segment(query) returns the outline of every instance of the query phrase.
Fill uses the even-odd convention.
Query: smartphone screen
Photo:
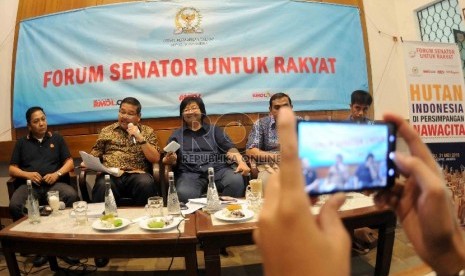
[[[396,141],[396,132],[394,124],[384,123],[371,125],[346,122],[314,121],[299,121],[297,125],[298,137],[298,150],[306,185],[305,189],[309,195],[316,195],[340,192],[356,191],[387,188],[394,184],[395,172],[393,157]]]

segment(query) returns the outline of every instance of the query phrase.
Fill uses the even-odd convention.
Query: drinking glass
[[[75,216],[75,223],[78,225],[86,225],[88,220],[87,216],[87,212],[88,206],[86,201],[78,201],[73,203],[73,209]]]
[[[59,208],[60,204],[59,195],[59,191],[48,191],[47,194],[47,198],[49,206],[52,208],[52,215],[55,214],[59,214]]]
[[[149,196],[147,206],[146,204],[145,209],[147,213],[150,217],[154,217],[163,216],[163,198],[159,196],[153,196],[155,197],[150,197]]]
[[[257,213],[260,211],[261,207],[262,199],[262,195],[261,191],[255,191],[250,187],[252,186],[248,185],[246,191],[246,200],[248,205],[248,209],[249,209]]]
[[[249,181],[249,186],[252,192],[257,193],[259,193],[261,198],[263,195],[263,190],[262,179],[253,179]]]

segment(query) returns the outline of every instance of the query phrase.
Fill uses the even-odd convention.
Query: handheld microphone
[[[132,140],[134,144],[137,144],[137,142],[134,136],[132,134]],[[128,127],[132,127],[135,125],[132,123],[128,123]]]

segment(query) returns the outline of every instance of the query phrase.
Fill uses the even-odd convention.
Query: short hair
[[[373,100],[371,95],[366,91],[362,90],[356,90],[352,92],[351,97],[351,104],[361,104],[369,106],[371,106]]]
[[[142,107],[140,103],[136,98],[132,97],[125,97],[120,103],[120,108],[123,103],[129,104],[135,106],[136,106],[136,111],[139,116],[140,116]]]
[[[370,157],[371,158],[374,159],[374,155],[371,153],[369,153],[366,158],[367,161]]]
[[[181,101],[180,106],[180,116],[182,119],[183,111],[187,105],[193,102],[194,102],[198,105],[202,115],[202,121],[206,115],[206,110],[205,105],[203,101],[200,97],[196,96],[187,96]]]
[[[31,117],[33,113],[37,111],[41,111],[45,114],[44,110],[42,110],[44,109],[38,106],[33,106],[35,107],[30,107],[26,112],[26,113],[25,117],[26,115],[27,124],[29,125],[31,121]]]
[[[290,105],[292,106],[292,102],[290,97],[286,94],[281,92],[279,93],[277,93],[272,96],[269,101],[269,105],[270,109],[272,106],[272,102],[275,100],[280,99],[286,97],[288,100]]]

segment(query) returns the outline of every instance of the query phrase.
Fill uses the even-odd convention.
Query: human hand
[[[310,200],[304,189],[304,181],[301,169],[301,162],[298,157],[297,149],[296,120],[291,109],[283,107],[279,110],[278,123],[278,133],[281,143],[281,156],[282,160],[279,171],[271,175],[266,186],[266,196],[258,222],[258,228],[254,233],[254,239],[262,253],[265,275],[350,275],[350,238],[343,225],[337,211],[346,199],[343,194],[332,195],[320,211],[320,215],[314,216],[310,209],[311,205]]]
[[[141,142],[139,141],[143,140],[143,137],[138,127],[132,123],[129,123],[127,129],[128,134],[132,136],[138,141]]]
[[[168,152],[163,159],[165,159],[162,161],[166,164],[174,165],[176,163],[177,159],[177,154],[174,152]]]
[[[240,173],[244,176],[248,176],[250,173],[250,169],[246,163],[244,162],[239,162],[237,165],[237,167],[235,171],[235,173],[237,173],[242,172]]]
[[[26,179],[31,180],[31,182],[32,182],[37,185],[40,186],[41,183],[43,179],[41,175],[37,172],[27,172],[26,175],[27,175]]]
[[[399,135],[403,137],[410,150],[411,157],[397,152],[394,160],[399,172],[407,178],[403,184],[398,183],[390,190],[380,191],[375,198],[376,205],[380,207],[389,206],[395,210],[403,226],[404,230],[419,256],[433,268],[438,275],[453,275],[465,267],[465,245],[463,241],[462,234],[457,222],[455,213],[441,172],[427,146],[423,143],[415,130],[401,117],[393,114],[384,114],[384,120],[393,123],[397,126]]]
[[[48,173],[50,174],[46,174],[43,178],[43,179],[48,185],[52,185],[53,184],[58,180],[59,176],[57,173]]]

